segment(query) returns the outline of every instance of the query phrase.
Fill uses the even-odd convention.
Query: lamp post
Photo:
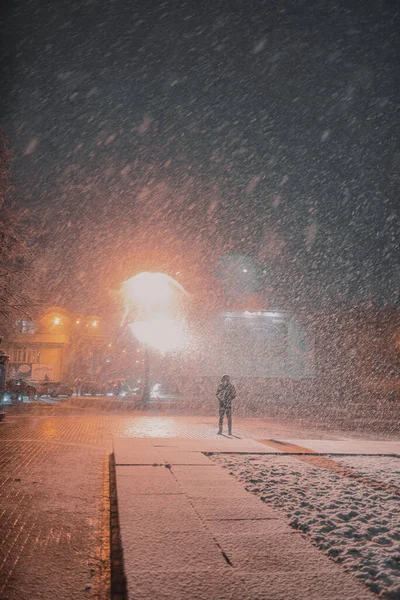
[[[141,398],[141,406],[143,409],[147,409],[149,404],[150,398],[150,360],[149,349],[145,347],[144,356],[144,381],[143,390]]]
[[[9,358],[9,357],[4,350],[0,349],[0,389],[1,401],[1,405],[3,405],[5,386],[6,372],[6,368]],[[5,412],[0,411],[0,421],[5,418]],[[0,337],[0,344],[2,340]]]

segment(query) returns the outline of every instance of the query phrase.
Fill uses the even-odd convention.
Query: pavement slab
[[[140,441],[134,438],[122,438],[118,437],[114,439],[114,456],[116,465],[120,465],[124,464],[131,465],[146,465],[161,464],[164,462],[162,456],[158,451],[148,440],[144,440],[142,444],[139,443]]]
[[[343,590],[346,590],[346,600],[372,600],[374,596],[363,590],[361,586],[354,584],[350,577],[344,573],[333,573],[329,570],[311,573],[302,571],[294,572],[290,574],[286,572],[277,572],[270,574],[257,574],[246,572],[239,572],[229,568],[222,570],[208,570],[191,572],[185,571],[146,571],[132,574],[128,587],[129,597],[139,600],[157,599],[164,600],[186,600],[190,599],[203,600],[334,600],[343,600]]]
[[[219,482],[227,482],[236,481],[236,478],[230,474],[226,469],[220,469],[214,462],[210,466],[198,465],[177,465],[173,466],[173,471],[174,475],[178,480],[180,482],[199,482],[203,481],[208,482],[214,481]]]
[[[152,440],[153,446],[159,450],[162,447],[174,447],[174,451],[197,452],[221,452],[234,453],[238,452],[243,453],[280,453],[279,449],[269,448],[262,444],[252,439],[241,439],[225,436],[218,436],[218,439],[206,438],[198,439],[176,438],[169,438],[169,440],[161,438],[156,438]]]
[[[182,451],[180,452],[164,451],[160,449],[159,452],[163,458],[165,462],[171,465],[194,465],[213,466],[213,462],[206,456],[200,452],[186,452]]]
[[[186,480],[181,488],[189,498],[202,498],[206,499],[209,498],[226,497],[226,485],[225,481],[218,481],[218,479],[213,479],[211,486],[209,480],[203,479],[198,481],[194,480]],[[231,486],[229,492],[229,498],[233,499],[237,502],[247,498],[248,494],[241,484]],[[176,466],[171,469],[175,472]]]
[[[128,477],[119,477],[117,481],[117,488],[121,533],[123,540],[142,532],[150,531],[155,534],[159,530],[170,532],[183,532],[202,531],[204,527],[202,520],[193,509],[192,505],[186,496],[181,494],[165,495],[135,495],[131,493],[131,484]]]
[[[263,534],[247,534],[239,533],[235,535],[218,533],[215,537],[235,569],[248,572],[281,572],[304,569],[312,571],[326,568],[327,559],[318,549],[305,540],[300,535],[287,537],[283,536],[276,536],[273,528],[264,527]]]
[[[225,497],[206,497],[208,498],[194,497],[192,500],[194,507],[203,520],[207,521],[212,520],[234,520],[243,519],[248,520],[277,518],[277,514],[272,508],[261,501],[255,496],[247,492],[245,497],[235,498],[230,496],[230,491],[227,487]]]
[[[248,593],[245,579],[235,575],[232,568],[227,566],[220,570],[210,566],[208,569],[191,571],[186,569],[170,571],[162,570],[150,570],[132,573],[129,578],[128,585],[128,592],[129,598],[137,600],[212,600],[250,600],[256,598]]]
[[[238,572],[236,576],[246,589],[246,593],[244,597],[253,600],[376,600],[376,595],[370,592],[342,569],[337,566],[333,570],[330,565],[328,568],[308,570],[302,568],[298,570],[272,571],[259,573],[247,572]]]
[[[136,532],[132,526],[130,534],[125,527],[122,536],[125,569],[129,579],[130,574],[153,568],[155,571],[162,570],[186,570],[190,572],[201,570],[206,570],[212,567],[218,570],[226,567],[227,563],[221,551],[209,533],[206,529],[198,529],[190,531],[174,532]]]
[[[163,466],[127,466],[116,466],[116,477],[118,482],[123,478],[129,481],[129,490],[132,495],[154,495],[158,494],[162,495],[179,494],[183,493],[181,488],[169,469]],[[122,494],[123,486],[121,481],[120,488]]]
[[[277,517],[273,519],[262,519],[248,520],[248,519],[209,521],[207,523],[207,527],[213,534],[217,540],[222,542],[225,537],[231,536],[234,538],[245,536],[264,536],[275,539],[284,536],[299,536],[298,532]]]

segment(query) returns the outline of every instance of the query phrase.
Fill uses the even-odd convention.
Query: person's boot
[[[218,435],[222,435],[222,431],[219,430],[217,433]]]

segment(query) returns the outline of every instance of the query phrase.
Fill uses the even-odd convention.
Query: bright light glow
[[[182,323],[179,320],[160,318],[156,319],[143,321],[137,321],[129,325],[135,336],[140,342],[150,346],[162,352],[181,349],[185,346],[185,334]]]
[[[138,341],[162,352],[184,348],[185,340],[185,329],[181,311],[181,302],[182,296],[187,294],[183,287],[174,279],[166,274],[143,272],[124,282],[121,287],[125,302],[125,319],[131,314],[132,308],[136,308],[137,312],[136,322],[130,324],[130,328]]]
[[[142,312],[144,312],[153,316],[168,313],[177,299],[177,292],[181,295],[188,295],[181,284],[168,275],[161,273],[155,273],[143,272],[122,283],[121,290],[124,296],[125,304],[127,312],[134,304],[139,310],[139,320]]]
[[[80,324],[80,320],[78,318],[76,321],[77,326],[78,325]]]
[[[243,269],[243,272],[246,273],[249,271],[247,269]]]
[[[160,393],[161,389],[161,385],[160,383],[156,383],[153,387],[151,391],[151,396],[154,397],[155,397]]]
[[[95,319],[92,323],[93,328],[94,327],[97,327],[98,325],[98,321],[96,320]]]
[[[60,325],[61,323],[61,318],[59,317],[54,317],[54,325]]]

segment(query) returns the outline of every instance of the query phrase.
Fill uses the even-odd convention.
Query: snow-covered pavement
[[[246,489],[258,495],[268,504],[280,510],[291,526],[302,531],[313,543],[355,575],[383,598],[400,598],[400,458],[380,456],[347,456],[331,458],[281,455],[277,456],[231,455],[214,455],[214,460],[225,467],[245,484]],[[331,468],[333,460],[339,469]],[[351,476],[353,471],[361,478]],[[342,467],[345,474],[339,474]]]
[[[114,453],[121,542],[127,585],[127,597],[146,600],[158,598],[174,600],[237,600],[373,600],[373,594],[352,576],[322,553],[284,520],[284,514],[245,490],[244,486],[205,454],[244,457],[257,456],[258,460],[272,449],[254,440],[231,438],[206,439],[114,437]],[[286,461],[287,455],[269,455],[278,461]]]

